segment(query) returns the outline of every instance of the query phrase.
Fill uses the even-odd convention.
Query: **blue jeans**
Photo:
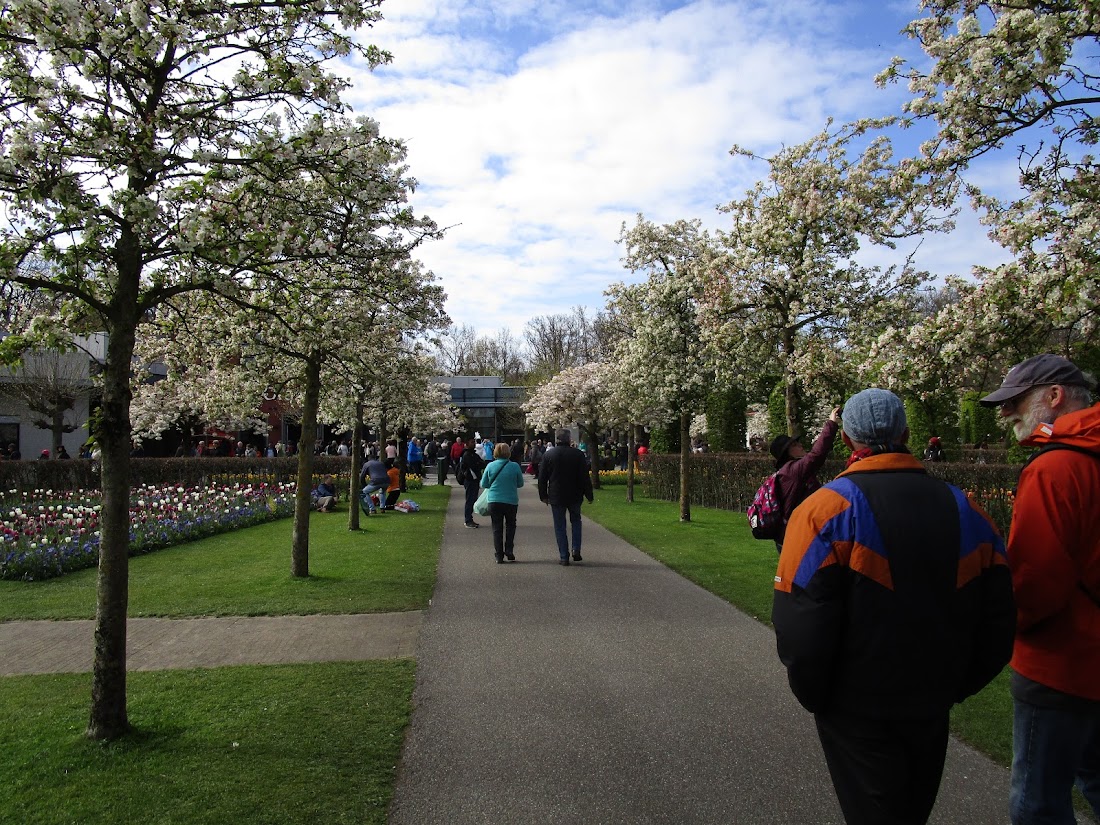
[[[551,504],[555,535],[561,559],[568,559],[570,547],[566,529],[566,513],[568,513],[571,527],[572,549],[573,554],[580,554],[581,550],[582,531],[581,522],[581,502],[577,502],[569,505]]]
[[[388,479],[387,482],[378,484],[368,483],[361,495],[361,505],[368,514],[373,514],[375,511],[375,506],[371,499],[371,493],[380,492],[379,498],[384,507],[385,495],[385,491],[388,486]]]
[[[1075,819],[1071,791],[1075,782],[1097,816],[1100,816],[1100,718],[1085,716],[1063,710],[1040,707],[1014,699],[1013,750],[1010,797],[1010,814],[1012,825],[1074,825]]]

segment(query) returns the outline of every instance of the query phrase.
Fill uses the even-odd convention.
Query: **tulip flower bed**
[[[35,581],[56,577],[80,569],[94,566],[98,563],[100,492],[93,490],[60,491],[40,490],[24,492],[10,490],[0,495],[0,579]],[[132,490],[130,508],[130,556],[138,555],[196,539],[293,515],[294,483],[235,483],[192,488],[177,486],[143,486]]]

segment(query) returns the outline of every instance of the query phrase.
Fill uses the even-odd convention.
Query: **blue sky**
[[[816,134],[831,116],[837,123],[899,111],[905,88],[877,89],[872,79],[897,54],[920,60],[920,50],[899,31],[918,14],[917,3],[706,0],[686,3],[631,0],[389,0],[382,5],[383,21],[361,37],[394,53],[394,63],[372,73],[352,69],[349,99],[356,113],[375,117],[387,135],[407,140],[411,171],[420,183],[413,204],[448,229],[445,239],[422,248],[419,256],[448,292],[447,310],[455,323],[472,325],[485,335],[509,328],[518,338],[530,317],[567,312],[574,306],[603,309],[603,291],[613,281],[634,279],[621,265],[620,227],[640,213],[656,223],[699,217],[708,228],[724,227],[716,206],[741,197],[766,171],[765,166],[728,155],[735,143],[764,156]],[[953,236],[924,239],[917,256],[918,265],[938,274],[966,274],[972,265],[1003,261],[973,217],[965,214]],[[980,173],[995,183],[1014,179],[1009,159],[991,159]],[[902,261],[907,248],[892,252],[868,252],[868,261],[885,265]]]

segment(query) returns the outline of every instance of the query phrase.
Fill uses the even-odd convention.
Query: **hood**
[[[1053,443],[1070,444],[1090,451],[1100,453],[1100,402],[1085,409],[1063,415],[1052,424],[1042,423],[1026,438],[1020,442],[1025,446],[1043,447]]]

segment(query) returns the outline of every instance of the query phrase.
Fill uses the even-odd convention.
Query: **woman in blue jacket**
[[[424,455],[418,438],[413,437],[408,444],[406,461],[409,473],[423,477],[423,467]]]
[[[518,506],[518,489],[523,486],[523,474],[520,465],[510,460],[511,450],[507,443],[501,442],[496,445],[493,452],[493,460],[485,469],[481,477],[480,486],[488,491],[489,513],[491,518],[495,555],[497,563],[502,563],[506,557],[510,562],[516,561],[513,550]]]

